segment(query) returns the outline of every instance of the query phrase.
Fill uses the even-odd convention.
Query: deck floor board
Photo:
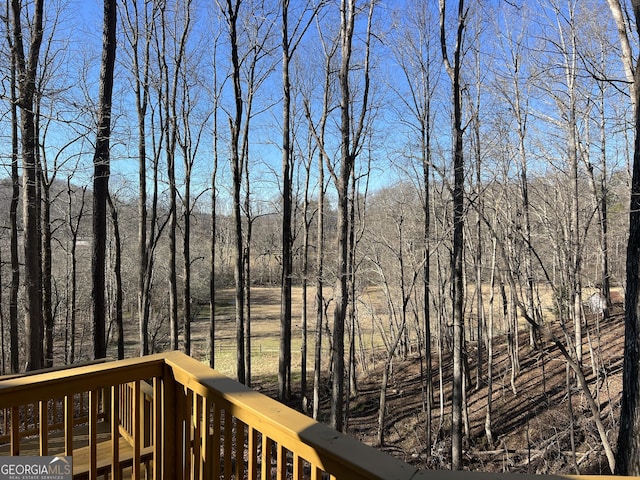
[[[74,479],[88,478],[90,456],[88,424],[74,427],[73,434],[73,473]],[[111,462],[112,456],[110,424],[101,420],[97,425],[97,469],[99,477],[109,473],[112,467]],[[131,444],[120,435],[119,442],[119,451],[120,465],[123,470],[123,478],[131,478],[131,467],[133,463],[133,449]],[[62,430],[49,432],[48,439],[48,455],[64,455],[64,434]],[[20,440],[20,456],[40,456],[39,436],[31,436]],[[153,453],[152,447],[142,447],[141,452],[142,464],[151,460]],[[0,445],[0,456],[6,456],[11,455],[11,445],[6,443]]]

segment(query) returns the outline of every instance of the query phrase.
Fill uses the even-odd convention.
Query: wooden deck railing
[[[73,457],[74,478],[148,478],[174,480],[199,479],[294,479],[329,480],[451,478],[452,472],[425,472],[335,431],[277,402],[230,379],[183,354],[174,352],[147,357],[85,366],[26,376],[17,376],[0,381],[0,444],[0,455],[68,455]],[[479,475],[485,478],[496,478],[495,474]]]

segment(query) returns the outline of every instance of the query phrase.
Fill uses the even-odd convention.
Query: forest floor
[[[493,445],[489,445],[485,431],[488,397],[486,351],[482,360],[482,380],[478,389],[475,384],[477,365],[475,344],[468,344],[469,369],[473,380],[467,391],[469,435],[465,439],[464,465],[466,469],[489,472],[503,471],[544,474],[611,474],[604,450],[585,395],[578,387],[573,372],[567,377],[567,363],[558,348],[548,344],[536,350],[529,346],[527,332],[520,334],[520,371],[512,380],[512,369],[505,338],[494,338],[494,355],[491,421]],[[432,424],[433,442],[429,449],[425,443],[425,420],[420,362],[417,357],[396,363],[388,389],[385,444],[382,449],[416,466],[429,469],[448,469],[450,460],[450,414],[451,359],[447,353],[443,358],[443,410],[440,409],[438,359],[434,360],[433,382],[435,395]],[[609,442],[615,451],[621,400],[624,335],[623,316],[619,312],[599,324],[599,336],[592,330],[585,342],[583,368],[591,393],[596,400]],[[363,375],[356,398],[352,400],[349,434],[368,444],[376,446],[381,371],[378,366],[373,375]],[[569,377],[571,388],[566,388]]]
[[[467,342],[467,351],[470,379],[466,392],[469,431],[464,444],[464,469],[489,472],[504,471],[525,473],[584,474],[610,474],[604,450],[585,395],[578,386],[573,373],[567,374],[567,363],[558,348],[548,342],[535,350],[529,344],[527,327],[521,329],[519,337],[519,370],[514,370],[504,334],[493,338],[493,382],[491,400],[491,425],[493,444],[488,443],[485,431],[488,397],[486,348],[482,355],[480,385],[476,388],[477,362],[477,343]],[[385,445],[377,445],[379,400],[383,363],[373,332],[375,328],[372,321],[364,335],[371,351],[378,352],[358,364],[358,391],[350,400],[347,433],[364,443],[374,446],[421,468],[448,469],[450,460],[451,358],[448,351],[443,351],[441,379],[437,355],[434,349],[433,375],[432,446],[426,446],[425,438],[424,393],[421,378],[421,363],[417,353],[410,354],[403,360],[395,360],[387,391],[387,406],[385,420]],[[621,381],[624,338],[624,321],[620,306],[605,320],[596,322],[595,316],[588,315],[588,328],[584,330],[583,370],[597,404],[610,443],[614,450],[617,437],[622,385]],[[280,310],[279,290],[271,288],[255,288],[252,295],[252,387],[276,398]],[[235,326],[232,291],[223,291],[218,297],[217,320],[216,369],[235,377]],[[207,311],[192,328],[194,348],[193,357],[205,359],[205,339],[208,331]],[[296,319],[293,329],[293,391],[300,392],[300,324]],[[308,384],[312,389],[313,323],[309,324]],[[320,420],[326,420],[329,413],[329,384],[321,391],[324,399]],[[291,406],[299,409],[302,403],[299,393],[291,400]],[[568,338],[558,326],[554,333],[566,343]],[[300,305],[296,303],[293,315],[299,315]]]

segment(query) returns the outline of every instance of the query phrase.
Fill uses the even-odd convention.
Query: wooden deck
[[[81,479],[90,478],[91,452],[90,442],[89,425],[85,424],[73,428],[73,450],[71,455],[73,459],[73,479]],[[112,438],[110,425],[104,421],[100,421],[96,423],[96,438],[96,472],[98,477],[108,478],[111,474],[113,457],[113,449],[111,443]],[[125,436],[119,436],[118,452],[121,478],[126,479],[132,478],[132,470],[134,454],[133,446]],[[65,455],[65,438],[64,431],[58,430],[48,434],[47,455]],[[19,455],[24,456],[41,456],[41,444],[39,436],[21,438],[19,446]],[[144,470],[148,470],[153,457],[153,449],[149,447],[141,447],[141,454],[142,465]],[[7,456],[12,454],[12,447],[10,443],[0,444],[0,456]]]

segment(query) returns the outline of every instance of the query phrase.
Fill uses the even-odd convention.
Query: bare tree
[[[640,475],[640,418],[638,414],[640,407],[640,281],[640,274],[640,113],[639,82],[640,69],[629,48],[628,32],[636,38],[640,37],[640,0],[631,0],[635,24],[635,31],[626,25],[619,2],[615,0],[610,0],[609,4],[617,23],[623,49],[622,59],[629,80],[633,79],[630,83],[630,89],[635,133],[629,218],[630,223],[626,257],[625,324],[625,344],[624,348],[622,404],[615,462],[615,473],[622,475]]]
[[[11,6],[13,37],[13,55],[17,72],[17,87],[18,93],[16,101],[20,111],[20,121],[23,179],[24,253],[25,257],[24,280],[26,300],[25,304],[26,356],[27,371],[42,368],[44,364],[43,343],[42,307],[41,289],[42,285],[42,276],[40,260],[40,239],[37,153],[38,155],[38,140],[35,128],[35,101],[36,77],[43,35],[43,0],[36,0],[32,6],[33,10],[29,16],[24,5],[18,0],[11,0]],[[24,43],[24,32],[30,32],[28,51]],[[23,16],[31,20],[26,29],[22,24]]]
[[[236,375],[239,383],[246,383],[246,378],[244,324],[244,258],[241,203],[242,167],[240,136],[243,117],[243,99],[241,79],[240,62],[238,51],[238,16],[241,4],[240,0],[228,0],[223,4],[219,4],[226,21],[229,35],[232,70],[234,109],[229,115],[230,134],[230,159],[232,175],[232,185],[235,250],[234,255],[235,301],[236,333],[237,350],[236,355]]]
[[[124,345],[125,343],[124,334],[123,311],[123,299],[124,295],[123,291],[122,268],[122,245],[120,233],[120,228],[117,208],[110,194],[107,199],[111,215],[113,230],[114,256],[114,263],[113,267],[115,279],[115,315],[116,331],[117,359],[125,359]]]
[[[20,198],[19,151],[19,137],[18,130],[19,124],[17,102],[17,74],[16,57],[13,53],[14,48],[10,23],[10,3],[6,1],[6,15],[5,20],[6,24],[7,42],[11,52],[10,69],[11,130],[11,182],[12,192],[9,212],[10,224],[10,251],[11,273],[11,284],[9,298],[10,371],[17,374],[20,370],[19,361],[18,322],[18,297],[20,285],[19,235],[18,230],[18,209]]]
[[[138,171],[139,183],[138,206],[138,283],[137,287],[140,354],[146,356],[149,352],[148,327],[149,322],[150,300],[154,260],[153,252],[156,239],[157,199],[157,181],[152,190],[151,215],[148,210],[147,175],[147,141],[146,120],[149,101],[149,72],[150,68],[151,24],[155,15],[156,3],[142,2],[143,12],[139,11],[140,1],[132,2],[123,2],[123,29],[127,47],[123,51],[130,57],[136,108],[138,144]],[[157,175],[157,162],[154,162],[154,179]]]
[[[106,318],[105,285],[105,271],[107,224],[107,202],[109,194],[110,152],[112,97],[116,47],[117,9],[115,0],[104,0],[103,19],[103,46],[100,75],[98,106],[97,137],[93,162],[94,166],[93,199],[93,233],[92,256],[92,307],[94,358],[106,358],[106,340],[105,336]]]
[[[431,332],[430,257],[431,253],[430,182],[432,159],[432,147],[433,115],[431,107],[432,97],[437,83],[434,79],[434,55],[432,51],[436,32],[432,31],[431,9],[416,1],[407,12],[407,30],[396,46],[395,53],[396,61],[400,64],[409,92],[409,96],[398,91],[398,97],[415,118],[415,122],[409,122],[418,137],[419,153],[419,160],[421,164],[422,204],[424,219],[423,239],[424,243],[424,263],[422,292],[423,296],[424,348],[424,362],[421,355],[421,365],[424,387],[424,409],[426,413],[425,432],[427,455],[430,455],[432,440],[432,422],[433,394],[432,375]]]
[[[278,393],[281,400],[289,399],[291,392],[291,326],[292,252],[293,237],[292,230],[292,190],[294,167],[292,159],[291,124],[291,95],[290,62],[302,37],[312,22],[318,7],[314,7],[311,1],[305,4],[301,15],[293,25],[291,33],[289,29],[289,0],[281,0],[281,37],[283,94],[282,169],[282,262],[280,346],[278,378]],[[304,14],[308,11],[312,11],[305,19]]]
[[[452,151],[454,176],[453,193],[453,249],[452,253],[453,313],[453,381],[452,404],[452,468],[457,470],[462,468],[462,426],[464,367],[463,363],[464,347],[464,313],[463,309],[464,289],[463,271],[464,227],[464,159],[463,152],[462,93],[461,78],[462,51],[467,12],[464,6],[464,0],[458,0],[457,19],[457,27],[453,57],[453,62],[450,61],[447,51],[447,44],[445,23],[446,17],[446,0],[440,0],[441,47],[446,69],[452,83],[452,104],[453,112],[452,129],[453,147]]]
[[[325,37],[322,26],[318,18],[317,23],[319,36],[323,54],[323,70],[322,99],[319,118],[314,124],[311,101],[311,93],[305,91],[303,100],[305,115],[318,149],[318,196],[317,200],[318,206],[316,232],[316,297],[316,316],[314,356],[313,419],[318,419],[320,411],[320,395],[322,364],[322,342],[325,313],[325,301],[324,296],[325,270],[324,266],[325,250],[325,166],[329,161],[325,146],[327,125],[333,106],[332,102],[334,61],[338,46],[338,41],[328,42]]]
[[[177,235],[178,221],[177,202],[178,190],[176,178],[176,161],[179,133],[178,118],[179,82],[185,55],[186,44],[191,27],[191,2],[187,1],[173,7],[164,2],[159,6],[159,23],[156,27],[155,41],[160,80],[157,85],[160,111],[160,126],[163,135],[168,184],[169,206],[169,257],[168,262],[169,284],[169,315],[171,348],[175,350],[179,348],[178,289],[177,268]]]
[[[278,379],[278,396],[280,400],[287,400],[291,394],[291,303],[292,273],[292,233],[291,229],[292,211],[292,171],[291,134],[290,130],[291,124],[290,116],[291,104],[291,85],[289,68],[292,52],[289,30],[289,0],[282,0],[281,4],[282,24],[282,67],[283,89],[283,113],[282,152],[282,267],[281,290],[280,337],[280,345]]]
[[[386,351],[380,393],[378,416],[378,430],[377,441],[380,446],[384,445],[387,389],[393,361],[396,356],[405,356],[397,353],[398,347],[402,343],[408,329],[409,305],[414,300],[416,287],[423,270],[424,257],[421,251],[416,256],[412,248],[420,233],[414,217],[415,207],[412,200],[416,197],[405,183],[379,191],[375,196],[368,226],[368,239],[365,256],[379,279],[379,284],[385,295],[388,314],[377,322],[377,327],[383,339]]]
[[[352,59],[355,22],[358,11],[355,0],[342,0],[340,6],[340,65],[338,74],[340,98],[340,156],[339,171],[329,164],[329,169],[333,178],[337,192],[337,279],[335,291],[336,302],[333,319],[333,373],[330,423],[332,427],[340,431],[344,421],[344,337],[349,298],[348,290],[349,266],[349,186],[357,155],[361,148],[366,117],[368,112],[370,69],[369,57],[372,36],[371,29],[375,3],[369,1],[363,67],[363,84],[360,111],[355,119],[353,118],[351,84]]]
[[[71,181],[71,175],[67,179],[67,186],[68,204],[67,217],[70,236],[70,253],[71,261],[70,284],[69,290],[70,300],[68,310],[67,328],[65,330],[65,334],[67,338],[65,342],[65,359],[67,364],[74,364],[76,357],[76,331],[77,309],[77,296],[78,292],[77,283],[78,270],[77,263],[77,254],[78,238],[85,205],[86,186],[81,189],[81,195],[77,212],[73,212],[73,208],[77,201],[77,194],[72,190]]]
[[[218,227],[217,229],[218,177],[219,155],[220,129],[218,118],[220,104],[221,88],[219,84],[217,59],[218,57],[219,39],[219,35],[215,35],[214,40],[212,54],[213,67],[212,88],[212,123],[213,149],[212,158],[213,164],[211,176],[211,221],[210,256],[209,279],[209,292],[210,296],[209,303],[210,310],[209,323],[209,366],[215,368],[216,321],[215,317],[216,301],[216,260]]]
[[[192,307],[192,261],[191,248],[192,236],[191,232],[193,211],[196,202],[200,195],[192,192],[192,182],[194,175],[194,168],[202,136],[208,126],[209,111],[201,112],[197,110],[198,99],[197,86],[191,80],[196,74],[192,71],[196,65],[185,65],[180,73],[181,93],[181,100],[179,104],[181,129],[178,140],[183,159],[183,179],[184,185],[181,197],[182,215],[182,239],[183,269],[182,303],[183,312],[182,316],[184,347],[184,352],[191,356],[191,323],[193,314]]]

